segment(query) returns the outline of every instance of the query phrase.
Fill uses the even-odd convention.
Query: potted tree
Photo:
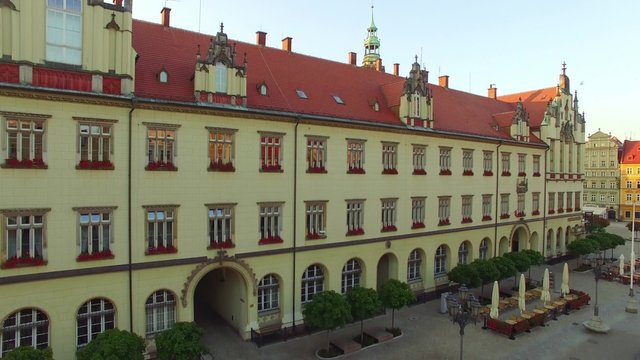
[[[346,298],[351,308],[351,313],[353,320],[360,321],[360,342],[361,346],[365,347],[364,334],[363,325],[363,321],[374,316],[380,310],[381,304],[376,290],[368,288],[356,287],[347,292]]]
[[[385,308],[392,308],[392,317],[391,328],[386,330],[398,337],[401,333],[400,329],[395,328],[394,315],[395,310],[398,310],[415,300],[415,295],[407,283],[402,282],[396,279],[390,279],[383,284],[379,291],[380,301]]]
[[[351,321],[352,319],[350,306],[345,297],[333,291],[325,291],[314,296],[312,301],[306,305],[303,311],[305,321],[310,327],[326,331],[326,348],[319,351],[318,355],[325,358],[335,357],[340,354],[332,352],[329,339],[330,332],[339,327],[343,327],[346,323]]]

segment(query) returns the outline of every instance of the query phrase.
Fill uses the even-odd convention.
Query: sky
[[[373,15],[381,43],[380,54],[387,71],[391,73],[394,63],[400,63],[400,76],[407,76],[416,56],[423,67],[430,72],[430,83],[437,83],[438,75],[448,75],[451,88],[486,96],[489,84],[495,84],[500,95],[556,86],[564,61],[571,81],[571,91],[578,91],[580,111],[585,113],[587,136],[599,130],[619,138],[640,140],[640,115],[631,105],[640,99],[639,83],[640,77],[640,0],[580,0],[546,1],[496,0],[487,1],[461,0],[434,1],[430,0],[374,1]],[[371,0],[328,0],[316,1],[284,0],[245,0],[241,2],[205,0],[133,0],[133,18],[158,23],[163,5],[171,8],[171,26],[215,35],[222,22],[229,39],[255,44],[256,31],[267,32],[267,46],[280,48],[282,38],[293,37],[293,52],[346,63],[348,52],[355,51],[361,64],[364,51],[363,43],[372,17]]]

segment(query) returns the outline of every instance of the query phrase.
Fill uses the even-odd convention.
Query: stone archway
[[[398,264],[397,257],[392,253],[388,252],[383,255],[379,260],[377,266],[377,275],[376,288],[379,289],[387,280],[392,279],[398,279]]]
[[[511,252],[518,252],[527,249],[529,237],[529,230],[527,224],[518,224],[512,229],[510,246]]]
[[[499,251],[498,256],[502,256],[506,253],[509,252],[509,239],[505,236],[504,236],[500,239],[499,244]]]
[[[531,235],[529,242],[529,249],[537,251],[541,252],[539,251],[541,250],[539,247],[539,237],[537,232],[533,232]]]

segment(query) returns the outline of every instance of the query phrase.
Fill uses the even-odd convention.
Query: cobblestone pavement
[[[552,359],[585,360],[595,359],[640,360],[640,315],[624,312],[629,296],[629,285],[603,280],[599,281],[599,313],[604,322],[611,326],[609,334],[597,334],[587,331],[581,323],[591,318],[595,301],[595,280],[592,272],[580,273],[570,272],[570,287],[590,293],[592,300],[590,305],[550,322],[548,326],[535,328],[529,333],[518,335],[515,340],[509,340],[506,336],[482,329],[482,324],[469,325],[465,328],[464,345],[464,359]],[[349,360],[426,359],[458,359],[460,342],[459,327],[451,322],[447,314],[439,314],[439,300],[406,308],[396,312],[396,324],[404,331],[402,336],[388,342],[342,357]],[[283,359],[316,359],[314,353],[325,343],[325,332],[318,333],[284,342],[258,348],[252,343],[243,341],[227,327],[208,324],[205,340],[217,360],[248,359],[276,360]],[[331,338],[354,336],[359,333],[359,324],[353,324],[331,333]],[[390,326],[391,316],[387,314],[365,321],[365,328],[377,326]],[[630,233],[622,223],[614,223],[608,228],[609,232],[630,238]],[[629,240],[626,245],[615,250],[613,255],[617,258],[622,252],[628,260],[631,246]],[[557,274],[558,288],[561,277],[563,263],[547,267]],[[541,278],[546,265],[532,268],[532,278]],[[501,281],[501,288],[513,287],[513,278]],[[569,268],[575,268],[574,259]],[[635,297],[640,301],[640,293]],[[636,249],[640,243],[635,242]],[[634,286],[637,294],[638,287]]]

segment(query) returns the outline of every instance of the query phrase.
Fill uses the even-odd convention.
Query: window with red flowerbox
[[[111,259],[115,256],[112,251],[113,233],[113,212],[117,207],[95,207],[93,208],[74,208],[73,210],[77,211],[79,219],[78,239],[79,253],[77,257],[77,261],[85,261],[105,259]]]
[[[283,203],[261,203],[259,206],[259,244],[262,245],[278,243],[283,243],[282,234],[282,209]]]
[[[5,124],[4,131],[6,138],[6,146],[2,147],[4,158],[4,162],[1,167],[10,168],[46,169],[47,167],[45,160],[46,122],[50,115],[32,114],[5,112],[0,112]]]
[[[176,162],[176,133],[180,125],[165,124],[157,123],[143,123],[147,128],[147,164],[145,169],[151,171],[177,171]]]
[[[145,206],[146,218],[146,237],[147,241],[146,248],[146,255],[177,253],[176,240],[176,211],[179,205],[154,205],[152,206]]]
[[[117,120],[97,119],[74,117],[78,122],[78,138],[77,157],[78,161],[76,169],[99,170],[109,170],[114,168],[112,160],[113,154],[113,127]]]
[[[208,247],[210,249],[231,248],[235,246],[233,242],[234,226],[234,208],[235,204],[212,204],[207,205],[208,209],[209,228]]]
[[[238,130],[231,129],[207,127],[209,133],[208,156],[209,162],[208,171],[235,172],[234,156],[235,147],[235,132]]]
[[[7,269],[19,267],[44,265],[46,261],[45,253],[46,249],[45,229],[46,217],[46,213],[51,209],[22,209],[12,210],[1,210],[3,219],[4,231],[4,238],[5,240],[2,253],[5,255],[2,259],[2,268]]]
[[[365,172],[364,166],[365,156],[365,140],[351,139],[347,139],[347,164],[348,168],[347,173],[352,174],[364,174]]]
[[[360,235],[364,235],[364,200],[347,200],[347,212],[346,216],[347,220],[347,236]]]
[[[326,173],[327,149],[327,137],[307,136],[307,173]]]
[[[283,172],[282,161],[282,147],[284,134],[278,133],[260,133],[260,171],[265,172]]]
[[[412,197],[412,206],[411,210],[412,218],[412,229],[420,229],[425,227],[425,205],[426,197]]]
[[[326,237],[326,205],[327,201],[311,201],[306,203],[306,240],[314,240],[324,238]]]
[[[413,163],[413,175],[427,175],[426,168],[426,146],[422,145],[413,145],[412,157]]]
[[[396,223],[397,213],[397,198],[389,198],[387,199],[381,199],[381,213],[382,227],[381,232],[390,232],[397,231]]]
[[[398,160],[398,143],[382,142],[382,160],[383,174],[398,174],[397,166]]]

